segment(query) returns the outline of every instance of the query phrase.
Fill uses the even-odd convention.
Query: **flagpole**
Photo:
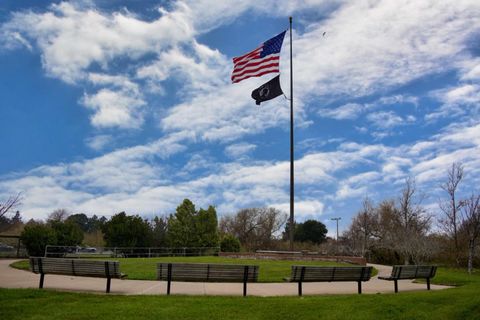
[[[294,134],[293,101],[293,75],[292,50],[292,18],[290,15],[289,19],[290,29],[290,217],[289,222],[290,228],[289,227],[290,250],[293,251],[294,249]]]

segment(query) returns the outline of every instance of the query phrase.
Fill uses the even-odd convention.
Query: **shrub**
[[[142,219],[140,216],[136,215],[135,216],[127,215],[124,211],[111,217],[112,218],[101,227],[104,234],[104,239],[108,247],[147,247],[152,244],[150,227],[147,221]]]
[[[83,233],[80,227],[76,224],[72,222],[67,222],[53,221],[49,224],[53,230],[55,234],[56,241],[56,245],[63,246],[75,246],[81,244],[83,240]]]
[[[45,253],[45,245],[52,245],[56,244],[56,236],[54,230],[50,226],[43,224],[36,223],[26,225],[20,237],[21,241],[25,246],[29,255],[32,256],[43,256]]]
[[[220,243],[220,248],[221,252],[239,252],[240,250],[240,241],[234,236],[230,234],[227,234],[222,237],[222,239]]]
[[[367,256],[369,262],[374,263],[389,265],[403,264],[404,262],[404,258],[397,252],[393,250],[385,248],[371,248],[370,251]]]

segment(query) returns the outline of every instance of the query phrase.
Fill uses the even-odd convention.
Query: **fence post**
[[[16,257],[19,258],[20,254],[19,255],[20,251],[20,249],[21,241],[19,237],[17,243],[17,248]]]

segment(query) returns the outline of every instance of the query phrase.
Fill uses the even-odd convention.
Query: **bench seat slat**
[[[172,263],[171,276],[171,281],[213,282],[244,282],[245,272],[245,265],[232,265],[228,264],[224,265],[218,264],[207,264],[185,263]],[[169,263],[159,263],[157,266],[157,280],[168,280],[168,267]],[[249,265],[246,280],[249,282],[256,282],[258,278],[258,266]]]
[[[292,270],[290,280],[290,282],[321,282],[344,281],[367,281],[370,279],[372,271],[372,267],[329,267],[307,266],[292,266]],[[304,270],[303,277],[302,276],[302,269]]]
[[[46,274],[52,274],[89,277],[105,278],[107,279],[106,292],[110,292],[111,278],[122,278],[126,276],[120,272],[119,261],[113,261],[86,260],[76,259],[51,258],[37,257],[30,257],[29,261],[30,263],[30,270],[35,273],[40,274],[40,280],[39,289],[43,288],[44,278]]]
[[[430,290],[430,279],[435,276],[437,267],[436,266],[414,265],[395,265],[392,269],[391,276],[379,276],[378,278],[383,280],[394,281],[394,290],[396,294],[398,291],[398,280],[419,279],[427,279],[427,290]]]
[[[258,278],[258,266],[250,265],[216,264],[186,263],[157,263],[157,280],[167,280],[167,294],[170,294],[170,286],[172,281],[203,282],[239,282],[243,283],[243,295],[246,296],[247,292],[247,282],[256,282]]]
[[[291,276],[289,282],[298,282],[298,293],[300,297],[302,294],[302,283],[306,282],[358,282],[358,293],[361,294],[362,282],[367,281],[370,279],[372,272],[372,267],[330,267],[292,265]]]
[[[118,261],[105,261],[72,259],[32,257],[30,260],[30,268],[32,272],[36,273],[81,276],[101,277],[106,278],[108,277],[113,278],[120,278],[124,275],[121,274]],[[106,264],[108,267],[108,275],[106,271]]]

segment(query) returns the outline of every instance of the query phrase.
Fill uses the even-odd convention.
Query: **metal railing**
[[[116,258],[141,257],[149,258],[154,257],[181,256],[206,256],[217,255],[220,250],[220,247],[91,247],[69,246],[59,246],[47,245],[45,251],[45,257],[112,257]]]
[[[14,235],[0,235],[0,258],[22,258],[28,256],[25,248],[23,244],[21,243],[20,236]]]

